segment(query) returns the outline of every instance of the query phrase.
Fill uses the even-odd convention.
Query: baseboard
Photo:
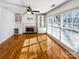
[[[58,44],[63,48],[68,51],[68,52],[74,56],[78,59],[79,59],[79,55],[73,50],[68,47],[60,41],[53,36],[49,34],[47,34],[48,36]]]
[[[10,36],[10,37],[0,44],[0,45],[5,44],[5,42],[9,41],[13,36],[14,38],[14,34]]]

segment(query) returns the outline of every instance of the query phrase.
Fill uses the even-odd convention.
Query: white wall
[[[22,18],[22,23],[26,24],[26,26],[36,26],[36,15],[30,14],[26,13],[28,14],[26,14],[22,17],[23,19]],[[33,18],[33,20],[29,20],[26,18]]]
[[[2,43],[7,39],[11,37],[14,33],[13,29],[14,29],[15,24],[14,20],[15,18],[14,13],[13,13],[9,10],[6,9],[2,7],[0,7],[0,45]]]

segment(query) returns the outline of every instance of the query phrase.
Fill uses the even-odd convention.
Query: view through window
[[[48,29],[47,30],[48,34],[51,34],[52,35],[66,45],[70,48],[78,53],[79,53],[79,8],[75,9],[74,9],[67,11],[65,11],[65,12],[54,15],[48,17]]]

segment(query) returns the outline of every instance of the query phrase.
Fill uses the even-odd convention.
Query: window
[[[79,46],[79,41],[78,43],[79,39],[79,9],[75,9],[68,11],[58,14],[51,16],[48,17],[48,24],[47,33],[51,34],[52,35],[56,38],[58,39],[63,43],[69,47],[76,52],[78,52]],[[61,27],[61,25],[62,25],[62,26]]]
[[[40,16],[40,27],[44,27],[45,25],[44,20],[44,16]]]

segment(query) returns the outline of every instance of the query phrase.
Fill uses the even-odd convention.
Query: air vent
[[[50,6],[52,7],[56,6],[54,5]]]

